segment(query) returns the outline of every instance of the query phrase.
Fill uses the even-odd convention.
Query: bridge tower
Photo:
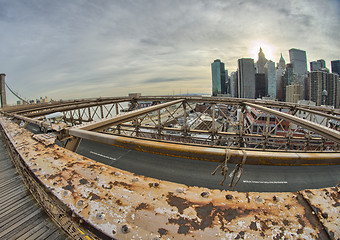
[[[0,75],[0,87],[1,103],[1,108],[5,107],[7,104],[6,99],[5,84],[5,78],[6,74],[2,73]]]

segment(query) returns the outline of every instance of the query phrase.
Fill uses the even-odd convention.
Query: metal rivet
[[[126,225],[123,225],[121,230],[122,230],[123,233],[127,233],[130,232],[130,228]]]
[[[227,200],[229,200],[233,199],[233,196],[229,194],[228,194],[225,196]]]
[[[209,192],[202,192],[201,195],[202,197],[207,198],[209,196]]]
[[[183,193],[184,192],[183,188],[177,188],[176,191],[178,193]]]
[[[132,178],[132,182],[137,182],[139,179],[135,177],[136,178]]]
[[[101,220],[104,219],[105,215],[105,214],[101,212],[102,213],[97,213],[96,216],[96,218]]]
[[[83,200],[79,200],[77,203],[77,207],[78,205],[79,207],[83,205],[84,201],[83,203]]]

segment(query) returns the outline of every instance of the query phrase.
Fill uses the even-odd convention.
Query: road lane
[[[91,158],[108,165],[112,166],[138,174],[188,185],[231,190],[232,188],[228,187],[231,178],[228,176],[223,187],[219,185],[222,178],[218,171],[216,175],[212,176],[211,174],[218,165],[218,163],[179,158],[153,154],[126,149],[116,147],[86,140],[82,140],[77,153]],[[245,165],[243,174],[235,190],[242,191],[271,191],[296,191],[309,188],[318,188],[335,186],[340,181],[340,165],[322,166],[269,166]],[[114,161],[107,158],[96,155],[91,155],[90,151],[94,151],[118,160]],[[228,164],[229,174],[234,168],[236,164]]]
[[[172,157],[141,152],[112,146],[83,139],[78,149],[78,153],[85,156],[108,165],[132,172],[138,174],[188,185],[212,188],[232,190],[228,186],[230,182],[230,177],[228,176],[223,187],[219,185],[222,178],[219,171],[213,177],[211,174],[220,163]],[[240,191],[276,192],[287,191],[296,191],[304,189],[313,188],[332,187],[339,183],[340,177],[340,165],[320,166],[289,166],[245,165],[243,174],[235,190]],[[39,134],[35,126],[29,125],[28,130]],[[229,171],[228,174],[235,168],[235,164],[228,164]]]

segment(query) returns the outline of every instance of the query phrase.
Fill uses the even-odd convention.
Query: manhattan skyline
[[[141,92],[145,95],[161,95],[185,93],[211,93],[211,75],[210,64],[213,59],[221,59],[229,73],[237,69],[237,61],[241,58],[252,58],[257,62],[257,53],[261,46],[267,59],[277,63],[282,52],[284,59],[289,63],[289,49],[298,48],[307,52],[307,63],[323,58],[330,70],[330,60],[338,60],[340,56],[339,38],[340,14],[340,0],[316,1],[191,1],[91,1],[46,1],[38,0],[29,2],[0,0],[0,25],[3,34],[0,39],[0,72],[6,73],[6,83],[25,98],[36,98],[42,96],[48,96],[56,100],[89,97],[121,96],[133,92]],[[17,99],[8,91],[7,96],[9,103],[14,104]]]

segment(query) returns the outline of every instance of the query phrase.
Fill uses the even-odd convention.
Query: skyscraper
[[[255,76],[255,98],[261,98],[266,96],[267,94],[266,87],[265,74],[263,73],[256,73]]]
[[[265,65],[264,67],[265,71],[265,75],[267,91],[267,96],[268,94],[271,98],[276,99],[276,88],[277,90],[276,81],[276,74],[275,63],[272,61],[268,61]]]
[[[255,97],[255,71],[254,60],[250,58],[243,58],[238,60],[238,96],[241,98],[249,98],[254,99]]]
[[[289,50],[290,59],[290,63],[293,64],[293,69],[294,73],[300,76],[307,74],[307,61],[306,52],[302,50],[293,48]]]
[[[285,69],[286,65],[286,63],[282,55],[282,54],[281,52],[281,56],[278,64],[277,65],[278,69],[280,67],[283,69]]]
[[[296,81],[294,81],[295,79],[293,69],[293,64],[288,64],[287,63],[286,68],[281,79],[282,82],[281,83],[280,89],[282,94],[281,95],[282,101],[286,101],[286,86],[289,85],[290,85]]]
[[[326,68],[325,60],[321,59],[316,61],[310,62],[310,71],[318,71],[323,68]]]
[[[237,70],[236,72],[232,72],[230,76],[230,92],[232,97],[238,97],[237,92]]]
[[[265,64],[269,61],[265,58],[265,54],[263,52],[261,46],[258,54],[258,60],[256,64],[257,68],[256,72],[259,73],[264,73],[264,68]]]
[[[340,77],[340,60],[333,60],[335,61],[331,61],[331,69],[332,73],[337,73]]]
[[[213,96],[217,96],[219,94],[225,94],[226,92],[226,76],[224,63],[222,62],[218,59],[217,59],[211,64],[212,76],[212,94]]]
[[[324,88],[326,83],[327,77],[327,72],[325,71],[313,71],[309,73],[310,89],[309,88],[310,94],[310,100],[316,103],[316,105],[321,105],[322,103],[322,91],[326,88]]]

